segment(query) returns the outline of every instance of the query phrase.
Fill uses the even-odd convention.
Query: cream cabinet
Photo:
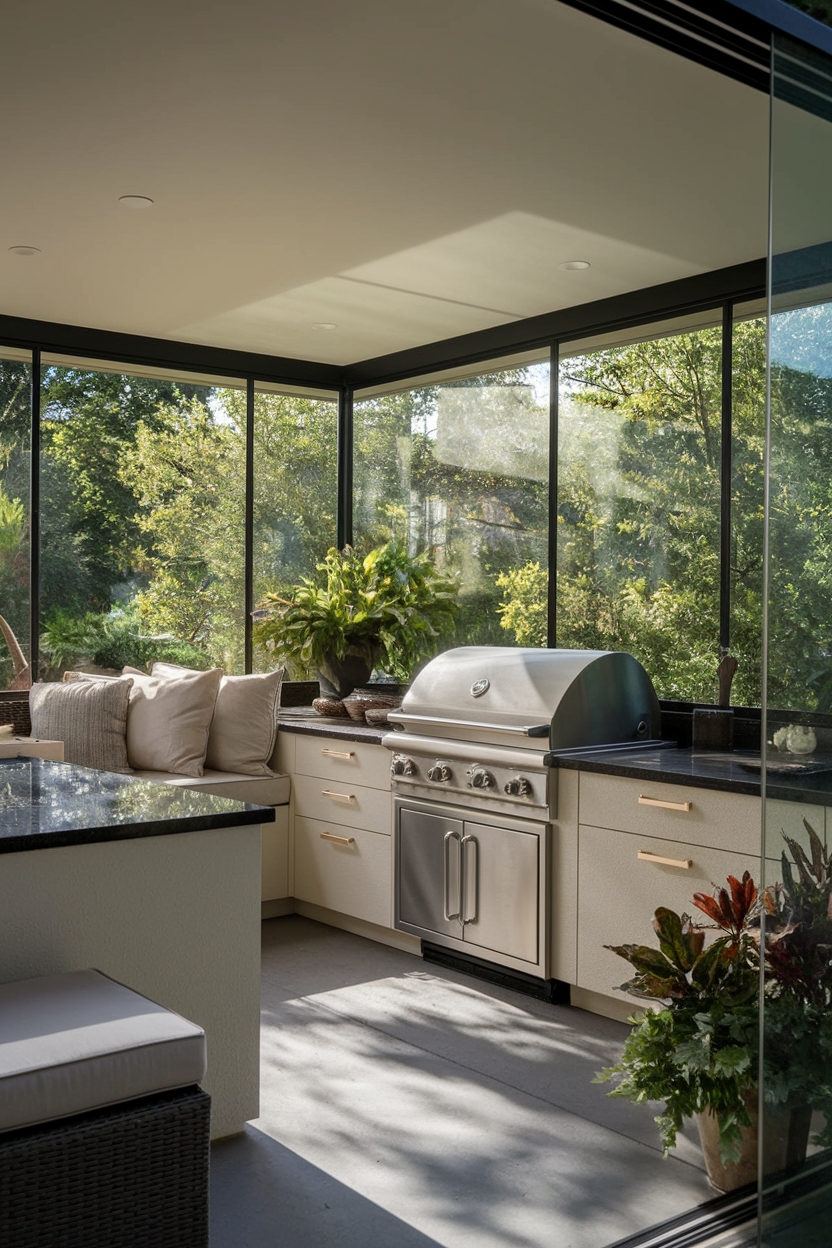
[[[780,877],[779,857],[784,844],[782,832],[808,847],[807,821],[825,841],[827,816],[824,807],[777,801],[768,802],[766,813],[766,861],[761,869],[761,802],[759,797],[700,788],[691,784],[658,782],[581,772],[573,818],[577,828],[577,955],[575,985],[582,990],[638,1005],[638,1001],[614,990],[631,976],[629,964],[603,946],[633,943],[655,945],[651,918],[661,905],[707,922],[691,901],[695,892],[710,894],[731,875],[740,878],[747,869],[757,884],[770,884]]]
[[[297,733],[294,744],[293,791],[293,896],[299,900],[387,928],[392,928],[392,803],[389,772],[390,752],[378,745]]]

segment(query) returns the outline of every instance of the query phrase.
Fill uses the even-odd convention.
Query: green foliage
[[[693,902],[717,919],[724,934],[706,947],[704,930],[692,924],[690,917],[659,907],[652,923],[659,940],[659,950],[646,946],[607,946],[632,964],[636,975],[621,988],[632,995],[669,1002],[665,1009],[636,1016],[619,1063],[600,1073],[596,1081],[617,1080],[612,1095],[626,1097],[636,1102],[664,1100],[665,1111],[656,1119],[665,1153],[673,1146],[684,1119],[709,1108],[716,1116],[720,1132],[720,1153],[724,1161],[739,1159],[742,1126],[750,1126],[745,1097],[757,1082],[759,1017],[758,1012],[759,971],[756,946],[746,925],[758,894],[747,872],[741,882],[729,877],[730,895],[724,888],[712,899],[698,893]]]
[[[759,1019],[760,950],[762,929],[764,991],[762,1072],[765,1104],[773,1114],[805,1106],[822,1112],[826,1127],[814,1138],[817,1145],[832,1147],[832,853],[826,849],[809,823],[804,820],[809,842],[808,854],[794,838],[785,837],[788,853],[782,856],[783,881],[759,894],[748,873],[709,895],[697,893],[692,900],[721,934],[706,947],[704,929],[693,926],[689,917],[659,908],[653,922],[660,948],[630,945],[610,948],[633,965],[636,975],[621,988],[631,994],[663,1002],[664,1009],[636,1016],[619,1063],[599,1074],[597,1081],[616,1080],[612,1094],[638,1101],[664,1100],[666,1110],[657,1119],[665,1152],[673,1145],[684,1118],[709,1108],[718,1119],[722,1160],[738,1160],[741,1126],[749,1126],[747,1106],[760,1074]]]
[[[428,554],[410,556],[402,544],[391,541],[363,555],[349,547],[340,552],[332,548],[317,568],[323,574],[321,584],[305,577],[294,588],[267,594],[260,610],[265,613],[255,626],[255,641],[277,659],[287,661],[303,670],[316,669],[332,655],[342,660],[349,653],[363,656],[371,667],[379,660],[389,674],[406,681],[420,657],[437,646],[440,636],[451,627],[457,587],[455,582],[438,574]]]
[[[179,641],[172,636],[150,636],[142,632],[139,621],[135,616],[120,614],[88,613],[81,617],[75,617],[57,610],[45,625],[40,641],[42,657],[48,666],[46,675],[54,678],[66,669],[81,665],[120,670],[124,666],[148,668],[155,659],[201,669],[210,667],[210,658],[203,649]]]
[[[548,573],[537,560],[517,568],[501,573],[496,580],[497,587],[504,591],[505,601],[499,604],[500,623],[503,628],[513,632],[518,645],[532,647],[546,647],[548,634]]]

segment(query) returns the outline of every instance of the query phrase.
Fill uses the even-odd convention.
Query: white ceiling
[[[759,257],[765,253],[768,107],[765,96],[552,0],[208,0],[147,0],[128,6],[102,0],[10,0],[3,11],[4,66],[0,81],[0,313],[342,364]],[[153,209],[131,212],[116,202],[125,193],[152,197]],[[591,261],[591,270],[565,273],[557,266],[572,258]],[[41,255],[22,259],[7,250],[22,243],[40,247]]]

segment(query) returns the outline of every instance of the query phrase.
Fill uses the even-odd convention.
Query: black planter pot
[[[366,685],[371,674],[373,665],[363,654],[352,654],[348,652],[340,659],[333,657],[321,664],[318,671],[321,693],[323,697],[345,698],[357,687]]]

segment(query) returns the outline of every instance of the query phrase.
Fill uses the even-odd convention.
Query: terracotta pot
[[[729,1192],[758,1180],[758,1114],[757,1089],[751,1089],[744,1097],[751,1122],[751,1127],[741,1129],[742,1140],[740,1160],[736,1163],[722,1163],[719,1156],[719,1131],[716,1117],[709,1110],[698,1115],[698,1125],[708,1179],[711,1185],[720,1192]],[[810,1129],[811,1108],[800,1107],[777,1114],[767,1110],[764,1117],[763,1161],[764,1174],[768,1175],[792,1168],[805,1160]]]
[[[332,697],[342,699],[350,695],[355,688],[368,683],[372,670],[372,664],[364,654],[348,652],[342,659],[333,657],[321,663],[318,673],[322,696]]]

